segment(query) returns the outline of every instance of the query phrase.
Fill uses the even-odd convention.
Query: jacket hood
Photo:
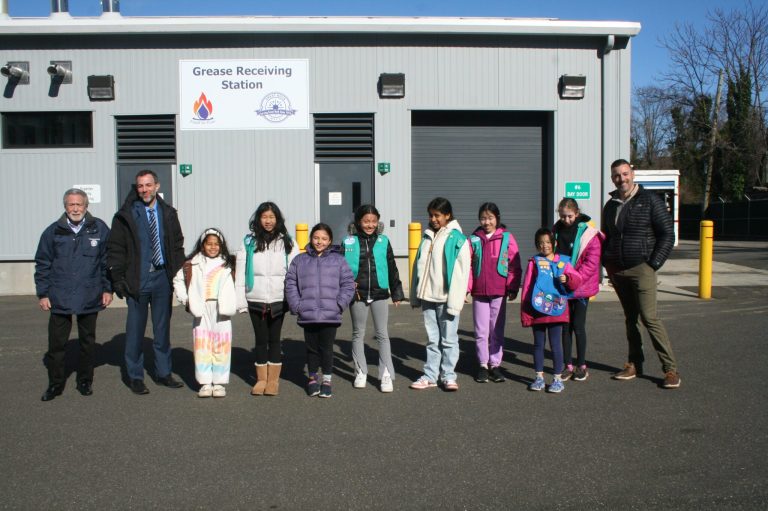
[[[340,254],[342,253],[340,245],[331,245],[326,249],[325,253],[336,253]],[[317,251],[312,247],[311,243],[308,243],[305,248],[307,254],[313,257],[318,257]]]
[[[575,219],[574,223],[569,226],[565,225],[562,220],[558,220],[555,225],[553,230],[558,231],[566,231],[573,230],[577,229],[580,223],[588,223],[592,220],[590,216],[580,213],[578,217]]]
[[[613,200],[614,199],[618,200],[619,198],[619,191],[617,190],[613,190],[615,191],[609,192],[609,194]],[[637,193],[640,193],[643,189],[644,191],[644,187],[642,184],[636,183],[634,184],[636,184],[638,188]]]
[[[456,219],[452,219],[446,226],[446,230],[458,230],[459,232],[463,232],[460,225]],[[436,234],[436,230],[435,232],[430,225],[425,231],[425,233],[432,237]]]
[[[490,239],[494,239],[502,236],[506,229],[502,227],[498,227],[492,235]],[[478,237],[485,236],[485,231],[482,226],[478,226],[472,233]]]

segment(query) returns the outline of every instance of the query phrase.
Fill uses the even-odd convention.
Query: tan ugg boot
[[[267,384],[268,376],[268,364],[256,364],[256,383],[252,389],[251,394],[254,395],[264,395]]]
[[[268,363],[268,369],[267,384],[266,388],[264,392],[265,395],[273,396],[278,395],[279,385],[279,377],[281,372],[282,364],[276,364]]]

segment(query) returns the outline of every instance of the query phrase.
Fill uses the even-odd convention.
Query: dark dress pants
[[[148,316],[148,310],[151,304],[153,331],[153,347],[155,363],[155,378],[163,378],[169,376],[172,368],[171,360],[170,333],[171,301],[172,297],[170,285],[165,270],[150,273],[137,299],[126,297],[128,308],[125,339],[125,361],[128,378],[132,380],[143,380],[144,374],[144,365],[143,342]]]
[[[51,313],[49,321],[48,334],[48,350],[44,358],[48,372],[49,382],[51,386],[63,387],[66,381],[65,362],[66,345],[68,341],[72,326],[72,316],[60,314]],[[77,368],[77,382],[93,382],[94,353],[95,349],[95,330],[98,313],[94,313],[77,315],[79,347],[79,356]]]

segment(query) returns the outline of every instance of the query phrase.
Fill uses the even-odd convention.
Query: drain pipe
[[[606,135],[606,103],[605,92],[607,89],[607,80],[605,66],[605,56],[613,50],[615,45],[615,35],[611,34],[606,37],[606,41],[602,51],[600,62],[602,83],[601,90],[601,158],[600,182],[601,198],[605,197],[607,193],[604,174],[608,163],[606,159],[605,149],[606,143],[605,139]]]
[[[68,0],[51,0],[51,17],[71,17],[68,8]]]
[[[121,16],[120,11],[119,0],[101,0],[102,8],[102,17],[117,17]]]

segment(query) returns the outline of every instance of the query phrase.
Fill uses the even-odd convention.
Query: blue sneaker
[[[323,381],[320,387],[319,397],[322,398],[328,398],[332,397],[332,393],[331,382],[329,381]]]
[[[562,380],[560,379],[555,379],[552,383],[548,388],[547,391],[550,393],[559,393],[563,391],[564,389],[564,384]]]
[[[528,386],[528,390],[535,391],[539,391],[544,390],[545,386],[545,382],[542,376],[537,376],[533,382]]]

